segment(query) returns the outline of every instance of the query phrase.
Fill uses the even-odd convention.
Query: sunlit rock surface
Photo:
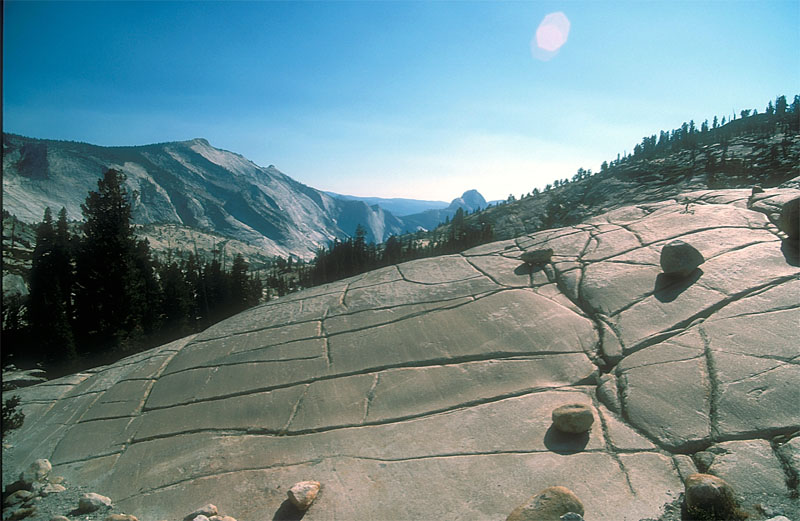
[[[683,479],[698,470],[689,455],[702,451],[711,473],[718,473],[745,496],[786,503],[797,491],[798,431],[800,427],[800,268],[768,215],[800,190],[769,190],[750,201],[748,190],[685,193],[676,200],[621,208],[579,225],[481,246],[460,254],[405,263],[285,297],[247,311],[192,337],[128,358],[109,366],[16,391],[22,398],[26,424],[10,436],[3,463],[4,482],[39,457],[51,459],[55,473],[92,487],[141,519],[176,519],[209,501],[240,521],[270,519],[285,507],[288,488],[298,481],[319,480],[323,490],[303,519],[501,519],[532,494],[549,486],[565,485],[583,501],[587,519],[637,520],[657,516],[683,489]],[[677,238],[700,250],[706,262],[686,278],[675,280],[660,275],[659,248]],[[586,403],[596,417],[590,432],[566,437],[551,427],[552,410],[567,403]],[[551,263],[533,267],[519,258],[529,248],[553,248]]]

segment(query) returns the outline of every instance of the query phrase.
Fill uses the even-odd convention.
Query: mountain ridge
[[[81,206],[88,192],[96,189],[96,182],[106,169],[115,168],[126,174],[129,191],[139,194],[133,203],[133,219],[136,224],[177,224],[224,235],[262,248],[270,255],[310,258],[317,249],[333,241],[353,236],[359,224],[366,229],[368,241],[381,242],[391,236],[423,226],[427,229],[437,225],[430,216],[413,220],[413,224],[408,224],[389,210],[362,200],[338,198],[297,181],[272,165],[262,167],[238,153],[213,147],[205,138],[142,145],[107,147],[80,142],[32,138],[9,133],[3,133],[3,207],[24,222],[39,222],[46,207],[56,208],[65,207],[69,219],[81,219]]]

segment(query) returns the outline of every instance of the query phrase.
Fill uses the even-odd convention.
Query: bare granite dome
[[[461,254],[408,262],[284,297],[244,312],[197,335],[125,359],[113,365],[18,390],[27,419],[4,450],[3,473],[12,479],[38,457],[51,460],[54,473],[92,487],[141,520],[179,519],[209,501],[240,521],[274,519],[294,482],[316,480],[323,488],[304,520],[469,520],[502,519],[531,494],[556,484],[570,488],[584,504],[586,520],[632,520],[655,518],[683,491],[683,479],[697,470],[719,475],[749,502],[793,504],[800,454],[800,376],[800,273],[795,250],[769,219],[800,190],[768,190],[751,199],[749,189],[686,193],[672,200],[617,209],[585,223],[477,247]],[[659,262],[661,247],[677,238],[700,251],[705,262],[685,278],[664,277]],[[567,437],[551,428],[551,411],[569,402],[590,406],[594,419],[590,432]],[[549,263],[539,266],[521,262],[521,253],[532,248],[554,250]]]

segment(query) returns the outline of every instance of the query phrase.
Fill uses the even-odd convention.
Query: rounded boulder
[[[561,486],[554,486],[547,488],[532,496],[523,504],[519,506],[507,517],[506,521],[560,521],[562,516],[572,512],[583,516],[584,508],[578,497],[568,488]]]
[[[591,408],[585,404],[577,403],[574,403],[561,406],[553,410],[552,415],[553,426],[561,432],[576,434],[589,431],[594,421],[594,417]]]
[[[796,198],[783,204],[780,212],[779,225],[780,229],[791,239],[795,240],[800,238],[800,198]]]
[[[729,484],[721,478],[710,474],[696,473],[689,475],[685,482],[685,503],[689,513],[702,513],[715,516],[721,519],[734,519],[738,509],[734,493]]]
[[[535,265],[545,264],[549,262],[554,252],[552,248],[547,248],[545,249],[530,249],[523,252],[520,258],[524,262],[528,264]]]
[[[288,493],[288,497],[292,504],[299,510],[304,511],[308,509],[316,498],[319,492],[321,486],[319,482],[315,481],[302,481],[304,482],[299,482],[292,486]]]
[[[705,260],[703,256],[695,247],[680,240],[674,240],[665,245],[661,250],[660,261],[661,268],[666,275],[682,277],[686,277],[702,264]]]
[[[96,493],[87,493],[80,496],[78,508],[78,513],[89,513],[94,512],[102,508],[109,508],[113,505],[111,499]]]

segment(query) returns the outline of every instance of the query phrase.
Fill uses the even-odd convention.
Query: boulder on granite
[[[523,504],[519,506],[507,517],[506,521],[561,521],[561,517],[572,512],[582,516],[584,512],[583,504],[575,494],[567,488],[562,486],[554,486],[547,488],[532,496]]]
[[[52,469],[52,466],[49,460],[45,459],[37,459],[24,471],[20,475],[20,480],[29,487],[33,485],[33,483],[43,481],[48,475]]]
[[[39,490],[39,495],[43,497],[47,497],[49,495],[58,493],[66,491],[66,487],[60,484],[48,483]]]
[[[554,427],[562,432],[575,434],[582,433],[589,431],[594,421],[593,413],[590,407],[581,403],[571,403],[556,408],[552,413],[552,419]]]
[[[677,277],[686,277],[702,264],[705,260],[703,256],[695,247],[680,240],[674,240],[662,247],[660,259],[660,264],[664,274]]]
[[[708,474],[697,473],[689,476],[685,482],[685,502],[689,514],[695,516],[699,514],[714,516],[715,519],[737,519],[738,513],[738,505],[733,490],[727,482],[716,476]]]
[[[79,499],[78,512],[81,513],[90,513],[98,510],[104,507],[109,508],[113,505],[111,499],[96,493],[86,493]]]
[[[791,239],[795,240],[800,238],[800,198],[796,198],[782,204],[779,221],[779,228]]]
[[[104,521],[140,521],[135,516],[126,514],[111,514],[105,517]]]
[[[544,248],[542,249],[530,249],[523,252],[520,258],[524,262],[528,264],[535,265],[545,264],[549,262],[554,252],[552,248]]]
[[[209,503],[201,507],[184,517],[184,521],[192,521],[198,516],[202,515],[206,517],[214,516],[218,514],[218,508],[214,505]]]
[[[6,497],[3,503],[6,506],[12,506],[20,504],[25,502],[33,498],[34,494],[32,492],[25,490],[17,490],[10,494]]]
[[[288,492],[288,497],[292,504],[299,510],[303,511],[308,509],[316,498],[320,489],[320,483],[316,481],[301,481],[292,486]]]

